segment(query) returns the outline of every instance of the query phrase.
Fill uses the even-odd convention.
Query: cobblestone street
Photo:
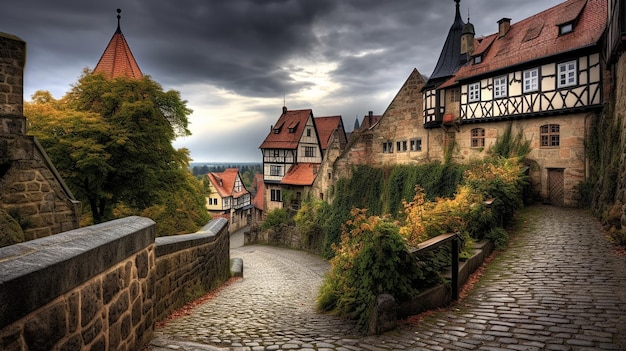
[[[244,262],[244,278],[231,283],[214,298],[197,308],[191,315],[170,322],[158,330],[152,345],[154,351],[173,350],[470,350],[626,350],[626,259],[612,254],[611,247],[602,236],[599,225],[586,211],[548,206],[536,206],[530,209],[533,220],[525,224],[528,229],[514,237],[509,249],[499,254],[489,265],[484,275],[469,296],[456,305],[427,317],[416,326],[406,325],[381,336],[361,336],[351,322],[315,312],[315,298],[328,264],[316,256],[296,251],[267,246],[240,246],[234,237],[230,257],[241,257]]]

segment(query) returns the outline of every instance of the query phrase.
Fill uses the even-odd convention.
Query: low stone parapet
[[[155,272],[154,239],[155,233],[153,220],[141,217],[128,217],[2,248],[0,248],[0,350],[108,349],[108,345],[116,345],[115,349],[130,350],[147,341],[154,329],[154,320],[152,310],[155,296],[153,286]]]

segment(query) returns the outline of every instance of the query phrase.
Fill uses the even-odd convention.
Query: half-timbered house
[[[338,131],[342,136],[343,143],[345,144],[346,138],[341,116],[319,117],[314,117],[311,109],[295,110],[289,110],[284,106],[281,115],[260,146],[263,157],[263,169],[265,189],[265,211],[286,207],[297,209],[304,195],[308,192],[316,177],[324,155],[324,151],[332,133]],[[288,200],[288,205],[283,203]]]
[[[251,196],[249,192],[242,181],[237,168],[229,168],[221,172],[212,172],[207,175],[209,182],[209,194],[207,197],[207,208],[213,217],[221,217],[229,220],[229,231],[235,231],[249,224],[251,219]]]
[[[476,39],[472,23],[463,23],[459,13],[459,0],[455,0],[457,8],[456,17],[434,72],[423,88],[423,124],[426,129],[440,128],[444,134],[445,143],[458,145],[463,158],[481,157],[511,123],[514,131],[522,130],[526,139],[531,141],[532,152],[527,156],[532,162],[530,173],[533,185],[544,200],[561,205],[577,205],[577,185],[586,177],[585,140],[590,120],[600,112],[604,105],[603,86],[602,40],[607,18],[607,0],[569,0],[514,24],[510,18],[503,18],[497,22],[497,33]]]

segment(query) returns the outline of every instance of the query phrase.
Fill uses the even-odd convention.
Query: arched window
[[[547,124],[541,126],[540,129],[541,147],[556,147],[560,145],[560,124]]]
[[[474,148],[481,148],[485,147],[485,132],[484,128],[475,128],[471,130],[471,147]]]

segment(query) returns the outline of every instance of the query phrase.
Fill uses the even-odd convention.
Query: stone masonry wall
[[[171,312],[185,303],[219,286],[230,277],[230,238],[228,230],[228,220],[220,218],[212,221],[198,232],[193,234],[160,237],[156,239],[156,283],[157,299],[155,317],[158,321],[165,319]]]
[[[78,228],[79,224],[80,205],[64,182],[39,143],[31,136],[26,136],[26,119],[23,115],[23,78],[26,55],[26,43],[11,34],[0,33],[0,208],[18,222],[23,232],[23,240],[30,240]],[[7,228],[0,228],[0,234],[6,235]]]
[[[229,237],[226,219],[212,220],[200,233],[155,239],[155,223],[150,219],[139,217],[128,217],[117,220],[62,233],[48,237],[0,248],[0,350],[12,351],[67,350],[140,350],[152,340],[156,322],[164,318],[177,306],[182,305],[190,287],[216,287],[229,277]]]
[[[0,350],[135,350],[151,338],[154,328],[154,316],[153,309],[155,293],[154,286],[155,270],[154,221],[137,216],[83,228],[40,239],[1,248],[0,255]]]

